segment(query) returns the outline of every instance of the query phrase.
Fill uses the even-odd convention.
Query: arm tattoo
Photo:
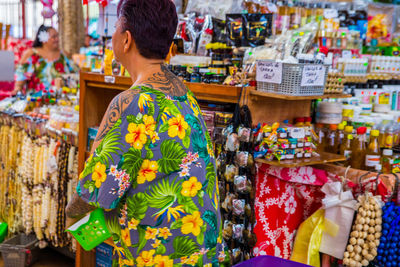
[[[153,75],[143,82],[143,85],[151,88],[156,89],[169,94],[173,96],[180,96],[185,95],[187,91],[186,87],[182,81],[176,76],[163,64],[161,64],[161,70]]]
[[[96,208],[88,204],[83,200],[79,197],[77,193],[74,193],[71,200],[68,204],[66,208],[66,216],[70,218],[76,218],[81,216],[96,209]]]
[[[101,141],[116,122],[121,116],[123,112],[129,105],[133,99],[137,91],[133,90],[126,90],[115,97],[111,102],[103,118],[103,120],[99,128],[95,141],[96,143]]]

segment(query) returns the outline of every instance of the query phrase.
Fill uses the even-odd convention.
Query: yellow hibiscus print
[[[168,257],[168,256],[157,255],[154,258],[155,267],[172,267],[173,265],[173,260]]]
[[[156,123],[153,117],[152,116],[144,115],[143,118],[143,122],[145,126],[145,133],[150,136],[152,136],[154,131],[155,131],[156,125]]]
[[[157,132],[153,132],[151,136],[150,134],[150,136],[152,143],[154,143],[159,140],[160,140],[160,139]]]
[[[194,254],[190,256],[186,263],[186,264],[191,265],[193,266],[197,264],[199,257],[200,256],[196,254],[196,255]]]
[[[134,266],[134,262],[132,258],[131,260],[125,259],[121,260],[120,258],[120,266],[125,266],[123,265],[130,266]]]
[[[124,228],[126,229],[121,229],[121,237],[123,241],[126,245],[128,247],[132,246],[131,245],[130,231],[129,228]]]
[[[152,243],[152,247],[155,248],[156,248],[161,244],[161,240],[157,239],[156,239],[154,243],[153,245]]]
[[[182,223],[183,223],[181,227],[181,232],[186,235],[190,233],[191,233],[195,236],[198,236],[200,233],[201,229],[200,229],[204,222],[203,221],[200,216],[200,212],[199,211],[195,211],[192,215],[188,215],[182,218]]]
[[[146,112],[149,106],[149,102],[153,102],[153,100],[150,95],[151,94],[146,93],[142,93],[139,95],[138,106],[139,108],[141,113]]]
[[[145,125],[141,124],[129,123],[128,127],[127,129],[129,133],[125,135],[125,141],[132,146],[137,149],[142,149],[144,144],[147,142],[146,129]]]
[[[142,251],[139,256],[136,260],[137,264],[138,267],[151,266],[152,266],[154,265],[154,261],[153,256],[155,252],[155,250],[151,250],[149,251]]]
[[[133,218],[128,222],[128,228],[131,230],[137,230],[137,227],[139,223],[139,221]]]
[[[202,188],[202,184],[199,182],[198,181],[196,177],[192,176],[188,181],[184,181],[182,184],[182,188],[181,193],[183,196],[191,197],[195,197],[200,189]]]
[[[155,179],[158,168],[158,163],[155,161],[151,161],[147,159],[145,159],[142,164],[141,168],[139,171],[137,179],[138,184],[142,184],[146,182],[146,181],[150,181],[149,182]]]
[[[147,240],[151,239],[155,239],[158,233],[158,230],[155,228],[147,227],[146,230],[145,235],[145,239]]]
[[[168,239],[169,236],[173,236],[172,235],[170,232],[169,228],[165,227],[163,228],[159,228],[159,232],[158,236],[164,238],[164,239]]]
[[[184,117],[180,114],[168,120],[169,127],[168,130],[168,136],[172,138],[177,136],[181,139],[183,139],[185,136],[186,129],[188,128],[188,124],[184,119]]]
[[[107,167],[103,164],[99,162],[95,165],[95,167],[94,171],[92,175],[92,180],[95,181],[95,186],[98,188],[100,188],[101,184],[106,180],[107,176],[105,172],[106,168]]]

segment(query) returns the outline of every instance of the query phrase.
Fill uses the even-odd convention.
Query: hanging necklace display
[[[370,192],[366,192],[358,197],[357,212],[356,218],[353,224],[352,229],[346,250],[344,254],[343,264],[346,266],[355,267],[368,266],[371,261],[377,256],[377,248],[379,245],[379,239],[381,236],[382,226],[382,209],[383,203],[380,196],[375,196]],[[379,179],[379,173],[376,178],[376,188],[378,187]],[[363,177],[369,175],[369,172],[359,178],[359,185]]]
[[[397,174],[393,174],[396,179],[395,185],[393,193],[382,209],[383,213],[382,220],[382,231],[381,242],[378,248],[378,255],[376,258],[375,262],[377,266],[394,267],[399,266],[400,260],[400,218],[399,193],[398,187],[399,185],[399,178]]]

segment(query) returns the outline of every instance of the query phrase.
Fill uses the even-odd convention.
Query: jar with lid
[[[386,174],[392,173],[393,157],[393,150],[391,149],[384,149],[382,154],[381,161],[382,168],[382,172]]]

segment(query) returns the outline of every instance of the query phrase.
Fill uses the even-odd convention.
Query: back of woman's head
[[[44,33],[48,33],[48,32],[52,27],[47,26],[43,25],[41,25],[38,30],[34,41],[32,47],[36,48],[44,46],[43,45],[43,39],[41,37],[42,35],[43,37]]]
[[[128,31],[131,33],[139,52],[143,57],[151,59],[165,59],[168,54],[170,46],[173,40],[176,30],[178,21],[175,4],[170,0],[120,0],[117,11],[123,31]]]

